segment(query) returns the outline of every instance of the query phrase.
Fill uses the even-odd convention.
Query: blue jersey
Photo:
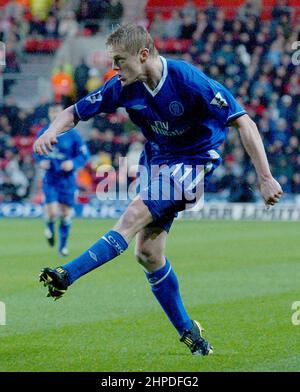
[[[75,115],[81,120],[86,120],[99,113],[113,113],[118,107],[124,107],[128,113],[130,118],[141,130],[151,146],[152,163],[170,163],[174,162],[195,163],[201,160],[216,156],[216,151],[225,138],[228,130],[228,124],[233,120],[246,113],[244,110],[224,86],[208,77],[194,66],[184,61],[161,58],[163,69],[163,76],[155,89],[151,90],[145,83],[138,81],[124,87],[116,75],[100,88],[79,101],[75,105]]]
[[[46,171],[45,175],[48,179],[60,177],[63,178],[74,177],[75,173],[77,169],[84,166],[87,161],[89,157],[89,153],[88,149],[86,145],[79,134],[75,129],[71,129],[71,130],[57,137],[57,144],[53,145],[53,150],[49,152],[48,156],[41,156],[35,153],[35,158],[37,162],[45,159],[50,160],[50,168]],[[70,159],[73,163],[73,170],[67,172],[61,169],[62,162]],[[39,131],[38,137],[42,135],[47,129],[47,126]]]

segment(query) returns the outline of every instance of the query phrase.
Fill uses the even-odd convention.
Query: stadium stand
[[[245,107],[250,115],[258,124],[268,155],[274,176],[279,180],[287,194],[298,194],[300,189],[300,67],[293,64],[292,60],[296,50],[292,43],[300,40],[300,7],[298,1],[267,0],[245,1],[165,0],[162,7],[160,0],[148,0],[144,14],[136,15],[135,22],[148,25],[159,50],[169,56],[181,57],[227,86]],[[18,74],[25,55],[46,53],[49,59],[69,36],[91,36],[97,33],[107,33],[112,24],[120,22],[126,12],[125,3],[117,0],[77,1],[28,1],[24,0],[8,1],[0,0],[0,40],[6,43],[6,67],[1,67],[4,74]],[[47,121],[48,100],[42,97],[39,104],[32,108],[18,107],[11,91],[14,80],[4,79],[3,103],[0,108],[0,201],[41,200],[37,194],[39,188],[35,181],[36,170],[33,164],[31,148],[37,132]],[[79,172],[78,178],[82,188],[83,199],[89,200],[97,185],[97,168],[102,164],[108,164],[118,170],[118,157],[127,156],[132,165],[136,163],[143,144],[143,137],[128,120],[122,109],[117,114],[96,117],[91,124],[87,137],[92,157],[87,167]],[[223,148],[223,165],[216,171],[209,189],[211,193],[229,201],[255,201],[255,174],[236,133],[231,131]],[[63,63],[61,69],[54,69],[49,78],[52,82],[54,100],[69,104],[105,82],[113,73],[108,69],[104,70],[89,66],[82,58],[79,64]]]

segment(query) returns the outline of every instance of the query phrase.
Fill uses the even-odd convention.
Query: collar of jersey
[[[151,90],[146,83],[143,82],[144,85],[148,92],[154,97],[161,89],[165,81],[168,74],[167,63],[166,59],[164,57],[160,56],[160,58],[162,62],[163,68],[163,72],[162,77],[160,81],[154,90]]]

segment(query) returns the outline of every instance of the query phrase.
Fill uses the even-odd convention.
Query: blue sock
[[[192,326],[192,322],[186,311],[180,295],[178,281],[176,275],[167,259],[166,258],[166,263],[163,267],[156,271],[151,273],[146,272],[146,276],[151,286],[152,291],[158,301],[166,314],[180,335],[182,335],[185,329],[190,329]]]
[[[72,261],[62,266],[64,268],[69,272],[69,284],[71,284],[77,279],[83,275],[107,262],[112,259],[124,252],[127,249],[128,245],[122,235],[115,231],[109,231],[86,251],[78,257]]]
[[[67,244],[71,226],[71,220],[66,218],[63,219],[62,218],[60,224],[59,228],[59,232],[60,242],[59,248],[60,250],[68,245]]]
[[[46,227],[49,229],[52,234],[53,235],[54,235],[55,227],[55,221],[47,220],[45,220]]]

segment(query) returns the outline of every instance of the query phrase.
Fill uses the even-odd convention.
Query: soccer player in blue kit
[[[77,169],[84,166],[90,156],[86,145],[79,134],[75,129],[71,129],[68,133],[61,135],[58,139],[57,143],[48,156],[41,156],[35,153],[35,158],[39,165],[44,171],[42,187],[45,199],[44,210],[45,226],[45,236],[50,246],[55,246],[55,223],[58,217],[60,217],[59,234],[59,254],[62,256],[68,256],[68,251],[67,244],[71,227],[72,210],[74,203],[74,197],[77,189],[76,176]],[[60,104],[51,104],[48,110],[49,121],[53,122],[59,113],[64,109]],[[44,127],[38,132],[38,137],[44,134],[48,127]]]
[[[154,295],[180,336],[180,340],[186,344],[193,355],[207,355],[212,353],[212,347],[202,335],[201,325],[189,316],[181,298],[177,277],[169,261],[165,256],[166,239],[173,220],[177,213],[185,208],[187,199],[181,180],[187,176],[183,170],[179,176],[175,174],[186,165],[193,171],[196,165],[201,165],[205,183],[220,162],[218,148],[225,138],[229,126],[233,125],[238,129],[243,144],[251,158],[257,173],[261,195],[266,205],[270,206],[278,202],[282,194],[282,190],[278,182],[272,177],[263,145],[255,124],[226,88],[210,78],[193,66],[183,61],[165,59],[159,55],[148,32],[142,27],[134,25],[125,25],[117,28],[107,39],[107,46],[113,62],[113,69],[119,73],[99,89],[63,111],[34,145],[35,152],[42,155],[47,153],[57,141],[57,136],[72,127],[80,120],[86,120],[100,113],[114,112],[118,107],[125,107],[132,121],[139,126],[147,140],[145,147],[140,159],[140,165],[147,169],[150,177],[146,184],[140,185],[139,193],[131,202],[114,227],[79,257],[57,268],[43,268],[39,279],[48,287],[49,295],[55,298],[61,297],[70,285],[81,276],[123,253],[132,239],[136,237],[135,256],[144,269]],[[182,188],[183,197],[148,198],[149,192],[156,191],[159,185],[159,177],[155,170],[151,171],[152,165],[162,165],[170,167],[170,181],[172,190]],[[192,189],[201,176],[196,175],[186,188]]]

